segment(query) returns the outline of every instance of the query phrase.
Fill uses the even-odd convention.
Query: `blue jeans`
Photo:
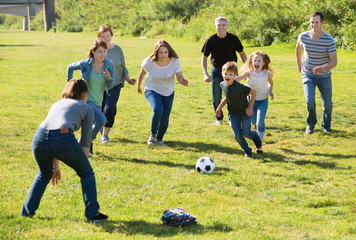
[[[251,115],[249,118],[246,114],[241,116],[237,116],[229,114],[229,118],[231,122],[231,126],[234,133],[234,137],[235,139],[246,154],[247,152],[248,154],[252,152],[252,150],[248,145],[244,137],[246,137],[250,139],[255,143],[256,147],[257,148],[261,148],[262,144],[260,138],[256,132],[255,131],[251,131]]]
[[[316,126],[317,120],[316,112],[315,95],[315,87],[317,86],[319,90],[321,99],[323,106],[323,110],[322,127],[330,131],[331,126],[332,108],[332,87],[331,76],[323,76],[311,75],[303,73],[302,75],[304,94],[305,94],[307,110],[308,111],[307,124],[312,127]]]
[[[222,73],[221,74],[222,69],[213,66],[211,72],[211,76],[213,80],[211,83],[212,89],[212,101],[214,109],[214,114],[216,111],[216,110],[221,102],[222,96],[222,90],[220,86],[220,83],[225,80],[223,80]],[[223,112],[221,112],[221,117],[216,117],[216,115],[214,116],[218,119],[216,120],[223,120],[224,114],[223,116]]]
[[[103,127],[105,124],[107,120],[105,116],[101,111],[101,107],[96,105],[89,101],[87,101],[87,104],[93,109],[94,115],[94,122],[92,128],[92,140],[96,139],[96,137],[99,132]]]
[[[48,184],[52,177],[53,171],[53,159],[56,158],[60,160],[75,170],[81,180],[82,191],[85,207],[85,217],[90,218],[97,215],[99,210],[99,205],[97,201],[96,183],[93,170],[87,158],[79,144],[75,138],[71,129],[68,133],[61,133],[60,129],[56,130],[50,130],[39,128],[34,136],[32,143],[32,150],[39,169],[30,190],[26,200],[22,208],[21,215],[26,216],[33,216],[38,208],[43,194]]]
[[[156,138],[158,139],[156,140],[162,141],[164,135],[168,127],[169,121],[169,117],[171,112],[174,96],[174,91],[171,95],[167,96],[163,96],[154,91],[150,90],[148,90],[144,92],[144,94],[146,99],[150,105],[153,111],[151,122],[151,134],[157,134]]]
[[[117,102],[118,102],[122,86],[122,84],[120,84],[109,90],[110,97],[106,92],[105,90],[104,95],[102,106],[102,111],[107,119],[107,123],[106,121],[105,127],[111,128],[113,126],[115,119],[115,118],[117,111]]]
[[[252,124],[257,126],[257,131],[261,132],[265,132],[265,117],[267,112],[268,106],[268,98],[267,98],[263,100],[256,100],[254,103],[253,109],[253,113],[251,117],[251,120]]]

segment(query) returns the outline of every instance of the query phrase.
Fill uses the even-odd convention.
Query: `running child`
[[[261,51],[256,51],[250,55],[245,65],[243,66],[247,69],[243,73],[235,78],[235,80],[239,81],[243,79],[246,79],[245,85],[255,90],[256,90],[256,99],[254,103],[253,110],[252,118],[251,120],[255,130],[257,130],[257,133],[263,143],[265,132],[265,117],[267,112],[268,106],[268,96],[270,95],[272,100],[274,99],[273,88],[273,79],[272,81],[273,70],[271,67],[271,62],[269,56],[265,53]],[[262,149],[258,149],[257,152],[262,153]]]
[[[231,126],[234,133],[234,137],[239,144],[243,150],[245,154],[245,158],[249,158],[252,157],[252,149],[248,145],[244,137],[246,137],[254,141],[254,142],[258,151],[260,149],[262,144],[260,139],[258,135],[255,131],[251,131],[251,117],[256,96],[256,91],[247,86],[245,86],[234,80],[237,75],[237,67],[236,62],[228,62],[222,66],[222,74],[224,81],[220,83],[220,86],[225,95],[225,99],[221,102],[216,111],[216,116],[220,117],[222,108],[227,104],[228,106],[229,118],[231,122]],[[250,96],[250,101],[247,100],[247,96]]]
[[[88,58],[77,62],[75,62],[69,65],[67,71],[67,81],[73,78],[73,72],[80,69],[82,78],[88,85],[88,99],[87,104],[93,109],[94,113],[94,122],[92,128],[92,141],[94,140],[101,129],[103,128],[107,121],[106,117],[101,111],[102,104],[103,100],[103,95],[105,91],[109,95],[109,90],[113,86],[114,80],[114,63],[110,60],[106,58],[107,54],[107,45],[104,40],[100,39],[94,39],[91,47],[88,54]],[[89,156],[93,155],[93,142],[91,142]]]

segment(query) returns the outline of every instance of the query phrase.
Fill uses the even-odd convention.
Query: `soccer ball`
[[[197,172],[202,173],[213,173],[213,172],[215,168],[215,164],[213,160],[209,157],[201,157],[197,162],[195,167],[197,171]]]

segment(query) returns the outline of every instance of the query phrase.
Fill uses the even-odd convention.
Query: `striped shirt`
[[[313,71],[313,67],[321,66],[330,63],[329,54],[336,53],[336,47],[334,39],[328,34],[324,32],[319,38],[313,38],[311,32],[312,31],[307,31],[300,34],[298,38],[299,43],[304,49],[304,53],[302,67],[302,73],[306,73],[311,75],[315,75]],[[330,69],[327,71],[323,72],[318,76],[327,76],[331,75]]]

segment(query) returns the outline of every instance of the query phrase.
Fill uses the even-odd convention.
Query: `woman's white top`
[[[265,99],[268,98],[268,76],[269,72],[266,70],[261,71],[263,72],[257,73],[254,71],[251,72],[249,78],[246,80],[245,85],[255,90],[256,90],[256,100],[260,101]]]
[[[152,62],[150,57],[148,57],[142,61],[141,67],[144,71],[148,73],[148,75],[145,81],[144,87],[145,91],[150,90],[154,91],[164,96],[168,96],[172,94],[174,90],[175,80],[175,73],[181,72],[182,70],[180,62],[178,58],[172,58],[170,62],[165,66],[160,66],[153,62]]]

